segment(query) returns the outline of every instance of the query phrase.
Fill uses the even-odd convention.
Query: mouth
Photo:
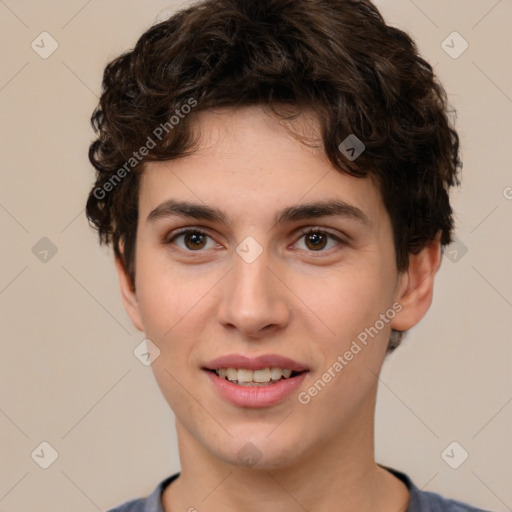
[[[308,371],[308,370],[297,371],[286,368],[274,367],[267,367],[253,370],[245,368],[224,367],[215,369],[204,368],[204,369],[233,384],[246,387],[258,387],[274,385],[282,380],[291,379],[299,375]]]
[[[230,356],[221,358],[214,364],[210,363],[209,367],[202,367],[210,383],[219,397],[236,407],[249,408],[263,408],[275,406],[286,401],[290,397],[302,386],[309,369],[289,359],[264,356],[254,359]]]

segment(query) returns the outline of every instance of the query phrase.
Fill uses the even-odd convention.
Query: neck
[[[227,512],[275,509],[285,512],[297,512],[305,510],[338,510],[343,512],[402,511],[407,508],[409,493],[405,485],[393,475],[376,464],[374,458],[373,407],[361,407],[362,414],[339,431],[334,439],[330,438],[311,444],[310,449],[303,450],[297,446],[298,459],[295,453],[288,454],[288,464],[282,456],[277,463],[263,458],[252,467],[232,463],[216,456],[195,439],[183,424],[177,420],[176,425],[182,470],[179,477],[165,490],[162,499],[165,512],[173,512],[179,510],[200,510],[204,512],[223,510]]]

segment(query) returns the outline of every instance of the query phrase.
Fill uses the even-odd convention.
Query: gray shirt
[[[389,471],[406,485],[410,493],[410,501],[406,512],[490,512],[469,505],[459,501],[444,498],[436,493],[422,491],[415,486],[407,475],[391,468],[385,466],[381,466]],[[164,512],[161,501],[161,496],[165,488],[170,484],[178,477],[180,473],[176,473],[162,481],[147,498],[142,498],[129,501],[107,512]]]

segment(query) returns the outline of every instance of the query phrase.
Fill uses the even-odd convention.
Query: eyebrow
[[[353,219],[367,226],[372,224],[367,215],[360,209],[350,204],[340,200],[334,199],[302,204],[286,207],[275,214],[273,226],[281,224],[322,217],[340,217]],[[176,216],[217,222],[229,225],[230,221],[228,217],[223,211],[216,207],[185,201],[180,201],[172,199],[168,199],[159,205],[148,214],[147,221],[153,221],[160,218],[172,217]]]

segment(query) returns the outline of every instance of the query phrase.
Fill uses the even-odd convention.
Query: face
[[[151,364],[159,386],[176,417],[178,430],[217,460],[239,465],[250,441],[264,467],[283,467],[311,455],[340,436],[368,430],[372,417],[377,383],[390,332],[400,316],[397,300],[404,289],[401,275],[397,274],[391,223],[375,184],[369,179],[353,178],[334,169],[320,149],[307,147],[294,139],[281,123],[256,106],[237,111],[201,112],[195,125],[200,135],[199,149],[193,155],[175,161],[149,163],[141,176],[136,254],[136,292],[131,298],[125,289],[125,303],[132,320],[160,350],[160,356]],[[290,377],[258,386],[234,385],[210,370],[218,367],[248,369],[280,368],[295,370]],[[268,380],[268,370],[258,373],[236,372],[234,379]],[[316,126],[314,117],[304,114],[293,129],[303,131]],[[223,356],[234,356],[234,360],[214,361]]]

